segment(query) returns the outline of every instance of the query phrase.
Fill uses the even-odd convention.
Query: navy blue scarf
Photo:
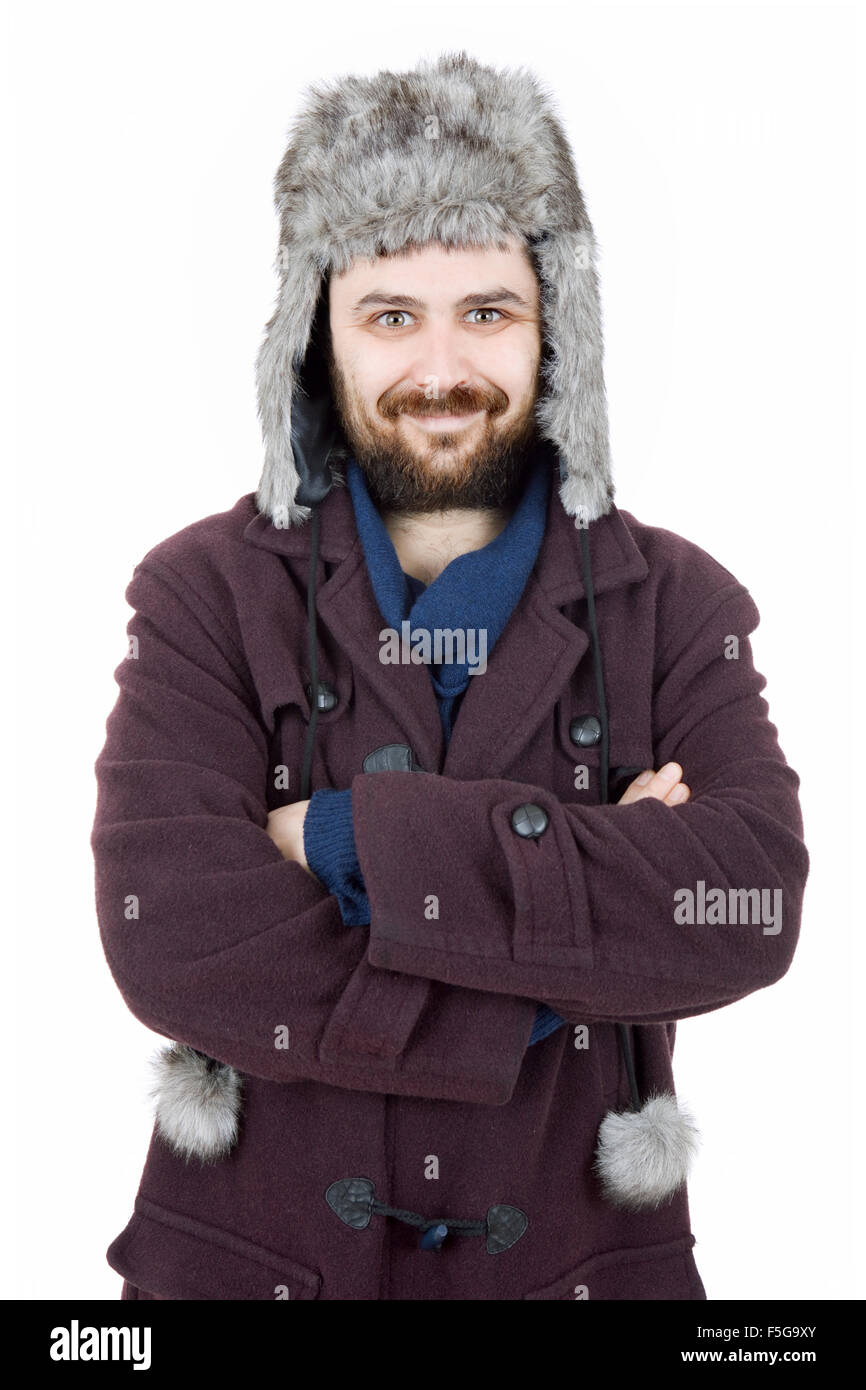
[[[478,654],[489,656],[525,588],[526,581],[535,563],[545,529],[550,479],[549,464],[538,460],[531,469],[521,499],[504,529],[483,548],[456,556],[428,587],[404,573],[389,533],[368,492],[362,470],[354,459],[347,460],[346,478],[374,592],[382,615],[387,625],[400,634],[402,622],[409,620],[412,634],[426,633],[433,649],[434,629],[486,634],[486,648],[466,642],[465,649],[477,663]],[[453,661],[430,667],[447,745],[460,699],[471,679],[481,678],[483,671],[471,676],[469,661]]]

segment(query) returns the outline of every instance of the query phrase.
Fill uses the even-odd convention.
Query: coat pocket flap
[[[110,1266],[136,1287],[172,1300],[311,1300],[319,1297],[322,1279],[318,1272],[251,1242],[162,1207],[138,1195],[129,1224],[111,1244],[105,1256]]]
[[[540,1290],[527,1294],[524,1298],[566,1301],[603,1300],[706,1300],[706,1294],[692,1253],[695,1237],[689,1234],[674,1241],[641,1247],[622,1249],[598,1255],[585,1260],[572,1271]]]

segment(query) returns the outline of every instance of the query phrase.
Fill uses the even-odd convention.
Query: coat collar
[[[363,675],[395,719],[394,741],[408,741],[422,769],[461,779],[497,777],[549,716],[589,645],[588,635],[558,610],[584,595],[580,535],[573,518],[566,513],[555,485],[550,489],[545,533],[538,558],[515,611],[500,636],[487,671],[471,678],[447,749],[430,675],[424,666],[380,662],[378,635],[383,625],[371,582],[349,492],[342,482],[333,488],[322,505],[318,557],[337,566],[326,581],[320,565],[316,609],[345,656]],[[642,581],[648,574],[647,564],[616,507],[588,526],[594,592],[597,597],[623,584]],[[244,541],[294,561],[308,562],[311,550],[311,526],[277,528],[265,513],[259,513],[244,527]],[[307,580],[308,563],[302,566],[301,578]],[[252,493],[241,501],[255,506]]]

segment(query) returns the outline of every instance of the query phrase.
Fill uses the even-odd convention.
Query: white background
[[[462,46],[485,63],[530,65],[555,92],[599,244],[611,434],[618,505],[703,546],[749,587],[763,618],[752,644],[784,752],[800,774],[811,869],[798,953],[783,981],[734,1005],[679,1024],[674,1075],[704,1135],[690,1190],[696,1259],[710,1298],[861,1298],[864,1069],[862,832],[848,833],[861,746],[849,659],[861,645],[859,492],[863,452],[854,412],[857,239],[855,168],[864,161],[853,88],[864,72],[854,6],[489,4],[79,3],[19,4],[4,11],[4,134],[15,162],[16,236],[1,264],[18,316],[4,380],[17,372],[16,435],[6,452],[5,593],[19,626],[6,629],[7,687],[20,701],[5,722],[20,778],[4,807],[19,900],[5,913],[3,1153],[19,1252],[3,1256],[4,1297],[118,1299],[121,1285],[104,1252],[129,1218],[151,1130],[149,1057],[165,1041],[136,1022],[113,983],[98,939],[89,838],[96,792],[93,770],[126,648],[126,584],[146,549],[194,520],[228,508],[257,485],[263,459],[254,390],[254,358],[275,299],[277,231],[271,185],[302,90],[314,79],[414,66],[419,58]]]

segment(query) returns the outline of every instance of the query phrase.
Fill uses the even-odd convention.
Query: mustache
[[[401,390],[385,393],[378,403],[379,413],[386,418],[393,419],[404,413],[420,416],[462,415],[484,410],[493,415],[504,412],[508,406],[508,398],[502,390],[494,386],[488,388],[456,386],[442,398],[430,398],[423,393]]]

